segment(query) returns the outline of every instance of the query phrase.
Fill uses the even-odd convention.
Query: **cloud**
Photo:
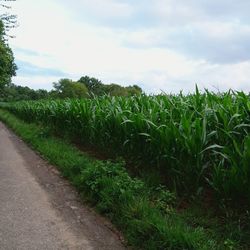
[[[101,26],[110,27],[118,29],[127,29],[131,26],[132,29],[136,27],[145,26],[147,23],[150,24],[152,20],[147,16],[147,12],[145,7],[148,4],[144,4],[151,1],[146,0],[143,3],[141,0],[134,2],[136,1],[108,0],[94,0],[90,1],[86,0],[78,0],[74,1],[75,5],[66,0],[55,0],[59,3],[67,7],[70,13],[72,18],[76,19],[82,22]],[[149,9],[151,7],[148,5]],[[149,20],[149,22],[146,21]]]
[[[69,75],[60,70],[56,69],[40,67],[28,62],[23,61],[19,60],[16,60],[16,65],[17,63],[18,69],[17,74],[23,76],[40,76],[49,77],[47,76],[63,78],[68,76]]]
[[[18,77],[13,80],[18,83],[37,88],[40,83],[40,88],[51,88],[52,82],[58,80],[62,75],[66,75],[75,80],[79,79],[82,75],[89,75],[99,78],[106,83],[115,82],[123,85],[138,84],[149,93],[157,93],[162,90],[169,92],[178,92],[182,89],[187,92],[194,90],[195,83],[213,89],[215,85],[224,90],[232,87],[250,91],[249,78],[250,56],[249,52],[250,26],[248,11],[250,7],[250,2],[242,0],[238,3],[232,0],[208,1],[203,0],[199,1],[191,0],[182,1],[166,0],[95,0],[91,1],[83,0],[77,0],[73,3],[65,0],[45,0],[37,2],[30,0],[20,0],[15,2],[15,10],[18,16],[20,27],[15,31],[16,39],[10,40],[16,59],[19,63]]]
[[[30,56],[39,56],[40,54],[39,52],[28,49],[22,48],[14,48],[15,52],[17,53],[24,54]]]
[[[130,1],[118,0],[95,0],[90,2],[86,0],[81,1],[77,0],[76,4],[72,5],[67,1],[62,1],[62,3],[68,6],[72,11],[72,15],[76,15],[82,22],[91,24],[116,30],[118,37],[121,33],[125,38],[122,42],[123,46],[138,48],[157,48],[161,47],[173,50],[194,59],[203,59],[215,63],[235,63],[250,60],[250,55],[248,52],[250,48],[250,19],[248,11],[250,8],[250,2],[245,0],[238,2],[231,0],[223,0],[219,1],[213,0],[209,1],[201,0],[203,1],[189,0],[185,1],[163,0],[157,0],[153,1],[147,0]]]
[[[194,24],[192,27],[186,26],[178,28],[169,28],[164,30],[160,29],[149,29],[139,32],[134,32],[130,35],[125,33],[123,41],[125,46],[139,48],[167,48],[183,54],[190,58],[197,59],[203,59],[213,63],[228,64],[241,62],[250,60],[250,55],[248,52],[250,49],[250,25],[241,25],[237,23],[223,23],[212,21],[208,22]]]
[[[14,76],[12,80],[14,84],[23,86],[27,86],[32,88],[36,90],[41,89],[51,90],[52,88],[52,83],[58,81],[58,77],[54,77],[48,76],[47,77],[41,76],[31,76],[33,75],[25,76],[21,76],[19,75],[15,77]]]

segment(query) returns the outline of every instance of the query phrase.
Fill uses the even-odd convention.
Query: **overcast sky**
[[[123,85],[139,84],[147,93],[158,93],[162,91],[176,93],[182,90],[186,92],[193,91],[196,83],[202,88],[224,91],[230,88],[239,90],[250,91],[250,0],[97,0],[44,0],[40,1],[28,0],[17,0],[13,5],[12,11],[18,15],[19,28],[12,31],[17,38],[9,40],[19,68],[17,75],[13,80],[16,84],[25,85],[37,89],[41,88],[52,89],[52,82],[62,78],[70,78],[76,80],[85,75],[96,77],[106,83],[117,83]]]

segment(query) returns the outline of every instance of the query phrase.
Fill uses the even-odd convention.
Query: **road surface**
[[[11,132],[0,122],[0,250],[35,250],[44,249],[48,250],[75,249],[93,250],[97,249],[104,250],[116,250],[125,249],[118,234],[109,222],[97,215],[94,211],[83,204],[78,195],[66,180],[61,177],[58,171],[43,160]]]

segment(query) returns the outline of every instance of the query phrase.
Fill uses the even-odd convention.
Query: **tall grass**
[[[45,101],[35,102],[22,102],[4,105],[7,109],[26,121],[33,121],[41,123],[54,129],[57,133],[66,134],[92,144],[116,154],[135,161],[140,165],[159,171],[165,178],[168,185],[180,192],[197,192],[210,186],[219,197],[234,200],[245,199],[250,203],[250,97],[242,92],[231,92],[216,94],[206,91],[202,93],[197,89],[195,94],[185,95],[168,95],[148,96],[144,95],[131,97],[112,97],[106,96],[93,99]]]

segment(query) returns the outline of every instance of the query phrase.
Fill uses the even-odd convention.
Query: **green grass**
[[[183,217],[176,213],[173,207],[174,195],[165,189],[161,188],[155,189],[149,188],[143,181],[129,176],[122,162],[99,161],[91,158],[81,152],[73,146],[61,139],[53,137],[47,129],[39,125],[30,123],[28,124],[12,115],[8,112],[0,109],[0,119],[3,121],[36,150],[42,154],[48,161],[54,164],[59,168],[63,175],[69,179],[83,195],[87,199],[103,214],[110,218],[113,223],[122,231],[129,244],[138,249],[231,249],[225,247],[225,244],[220,244],[215,241],[210,233],[201,226],[188,225]]]

